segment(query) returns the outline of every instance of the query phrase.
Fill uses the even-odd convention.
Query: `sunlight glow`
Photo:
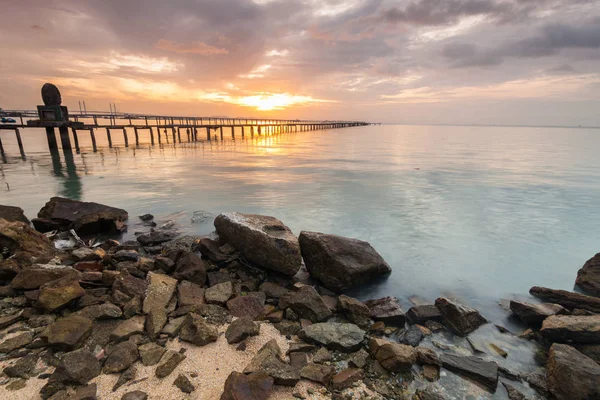
[[[323,100],[316,100],[308,96],[301,96],[286,94],[280,94],[265,93],[258,95],[246,96],[234,98],[234,102],[240,105],[256,108],[258,110],[265,111],[269,110],[282,109],[293,105],[304,104],[312,102],[318,102]]]
[[[270,63],[256,67],[250,73],[246,74],[239,75],[240,78],[252,79],[259,78],[263,78],[265,75],[266,71],[268,71],[271,67]]]
[[[108,60],[109,64],[119,68],[121,67],[132,68],[144,73],[173,72],[178,71],[179,64],[169,61],[167,57],[159,58],[155,58],[144,56],[126,55],[122,55],[119,53],[112,53],[110,58]]]

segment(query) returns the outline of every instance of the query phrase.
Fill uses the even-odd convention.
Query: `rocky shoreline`
[[[362,302],[341,293],[387,275],[392,269],[368,242],[323,233],[302,231],[297,238],[283,222],[268,216],[233,213],[221,214],[214,219],[215,232],[207,236],[180,235],[175,225],[167,221],[159,227],[151,214],[138,217],[145,228],[133,241],[99,240],[109,234],[117,234],[127,229],[128,212],[117,208],[53,197],[30,223],[18,207],[0,206],[0,380],[0,392],[9,398],[71,399],[219,398],[226,400],[303,398],[362,399],[444,399],[452,394],[448,379],[465,380],[473,397],[584,399],[600,399],[600,253],[589,260],[579,271],[575,283],[589,295],[534,286],[529,293],[547,303],[510,301],[509,310],[529,328],[517,336],[501,325],[491,325],[480,312],[452,298],[440,297],[431,304],[417,304],[404,312],[398,298],[386,297]],[[512,348],[533,346],[542,372],[521,371],[513,361]],[[495,339],[484,343],[477,337],[478,331],[493,329]]]

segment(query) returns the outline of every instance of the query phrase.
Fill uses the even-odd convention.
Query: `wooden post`
[[[181,142],[181,134],[180,129],[182,128],[178,127],[177,130],[178,138],[180,144]],[[188,130],[188,137],[189,135],[189,128]]]
[[[260,137],[261,133],[261,127],[262,126],[258,125],[258,134]]]
[[[56,151],[58,148],[54,127],[45,127],[47,138],[49,149],[52,153],[52,151]]]
[[[207,140],[207,141],[211,141],[210,128],[209,126],[206,126]]]
[[[157,127],[157,133],[158,139],[158,143],[161,144],[161,138],[160,127]]]
[[[76,128],[72,128],[72,132],[75,144],[76,151],[79,152],[80,152],[80,150],[78,140],[77,132]]]
[[[155,142],[152,128],[151,127],[148,129],[150,134],[151,144],[153,147],[155,144]]]
[[[4,159],[5,155],[4,149],[3,147],[1,137],[0,140],[0,154]]]
[[[186,129],[187,137],[187,141],[190,142],[190,129],[188,128]]]
[[[139,141],[138,128],[134,126],[134,131],[136,143],[136,146],[139,146]]]
[[[95,136],[93,129],[94,128],[90,128],[90,133],[93,149],[94,152],[97,152],[97,148]]]
[[[71,150],[72,148],[70,139],[68,129],[66,126],[62,126],[60,127],[59,128],[59,133],[63,150]]]
[[[222,125],[218,128],[220,128],[220,136],[222,142],[223,140],[223,127]]]
[[[126,129],[127,128],[123,127],[123,134],[125,143],[125,147],[128,147],[129,143],[128,145],[128,139]]]
[[[17,128],[15,128],[15,133],[19,149],[22,157],[25,157],[25,155],[19,129]]]
[[[241,135],[243,139],[244,137],[244,130],[245,126],[243,124],[241,127]]]
[[[109,148],[112,148],[112,140],[110,130],[111,129],[107,127],[106,129],[107,135],[109,146]]]
[[[235,133],[234,129],[235,129],[234,125],[232,125],[231,128],[232,139],[235,139]]]

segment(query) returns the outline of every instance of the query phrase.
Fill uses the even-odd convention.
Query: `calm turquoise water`
[[[139,148],[124,148],[122,133],[113,133],[114,149],[108,149],[104,130],[96,133],[99,151],[93,154],[88,136],[80,132],[81,153],[53,159],[48,152],[45,136],[38,130],[23,130],[27,159],[20,159],[12,131],[0,131],[9,162],[1,165],[0,204],[20,205],[31,219],[53,194],[126,208],[132,217],[129,234],[141,229],[135,216],[148,212],[155,214],[161,222],[172,218],[183,232],[209,233],[213,223],[191,224],[192,212],[202,210],[211,212],[238,211],[276,215],[297,233],[304,229],[350,236],[369,241],[394,268],[389,280],[355,294],[362,298],[393,294],[405,300],[413,294],[431,301],[440,295],[452,293],[473,305],[482,307],[490,319],[503,317],[497,300],[526,294],[533,284],[572,290],[577,269],[600,248],[600,131],[581,129],[480,127],[374,126],[325,131],[307,132],[266,137],[231,140],[229,131],[224,142],[188,144],[150,146],[147,132],[140,133],[142,142]],[[133,132],[129,132],[129,143],[134,143]]]

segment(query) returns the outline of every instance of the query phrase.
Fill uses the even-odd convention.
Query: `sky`
[[[359,120],[389,123],[557,125],[600,126],[600,0],[168,0],[4,0],[0,28],[0,109],[33,109],[41,102],[40,87],[50,81],[60,88],[64,104],[77,112],[79,100],[85,100],[88,110],[108,110],[111,102],[122,112],[188,116],[231,116]]]

